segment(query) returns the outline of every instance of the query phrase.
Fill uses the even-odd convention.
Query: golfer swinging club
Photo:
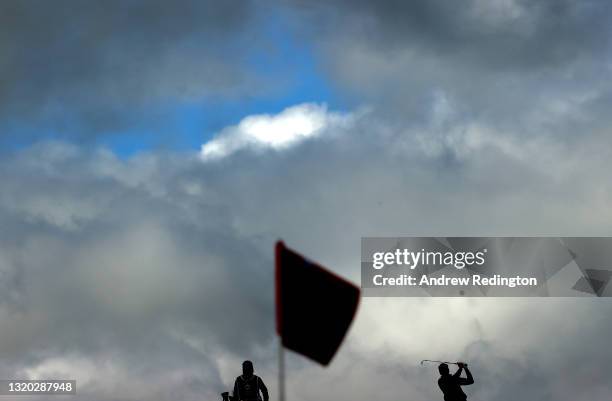
[[[466,364],[461,362],[457,362],[458,370],[452,375],[450,375],[448,365],[445,363],[440,364],[438,368],[441,376],[438,380],[438,384],[444,395],[444,401],[467,401],[467,396],[460,387],[464,385],[470,385],[474,383],[473,377]],[[464,370],[468,378],[462,378],[460,377],[463,370]]]

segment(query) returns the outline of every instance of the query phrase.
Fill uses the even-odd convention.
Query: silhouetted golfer
[[[460,387],[464,385],[470,385],[474,383],[473,377],[466,364],[458,362],[459,368],[454,375],[450,375],[448,365],[444,363],[440,364],[438,368],[441,376],[438,380],[438,384],[444,395],[444,401],[463,401],[467,400],[467,396]],[[460,377],[463,370],[466,372],[467,378],[462,378]]]
[[[237,377],[235,382],[233,396],[235,401],[262,401],[260,393],[263,394],[263,401],[270,401],[269,400],[269,396],[267,388],[261,378],[255,375],[254,372],[253,363],[249,360],[243,362],[242,366],[243,374]]]

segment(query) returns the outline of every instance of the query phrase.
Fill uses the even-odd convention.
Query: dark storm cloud
[[[462,60],[476,66],[505,70],[543,68],[550,67],[557,69],[563,64],[585,57],[593,57],[608,48],[610,30],[609,23],[612,7],[606,1],[591,1],[581,2],[548,0],[535,2],[518,0],[451,2],[445,1],[417,1],[405,2],[392,0],[374,1],[363,0],[353,1],[335,0],[320,7],[336,19],[344,21],[345,25],[334,24],[335,29],[331,33],[341,35],[343,29],[354,35],[360,45],[370,45],[389,52],[411,46],[426,54],[438,54],[457,60]]]
[[[444,95],[453,107],[458,117],[467,119],[482,118],[498,126],[508,125],[516,133],[530,131],[534,126],[533,114],[554,106],[555,102],[568,104],[570,113],[574,105],[588,98],[608,98],[611,89],[605,77],[609,76],[610,44],[612,7],[605,1],[574,2],[568,1],[546,1],[536,2],[507,0],[458,2],[432,1],[403,2],[395,1],[360,1],[354,2],[338,0],[334,2],[319,2],[315,8],[311,2],[291,2],[300,17],[309,22],[296,28],[316,39],[323,57],[322,62],[339,86],[388,116],[413,125],[420,124],[435,104],[437,96]],[[603,107],[610,107],[606,100]]]
[[[162,1],[3,1],[0,5],[0,118],[17,126],[43,127],[45,132],[52,130],[74,134],[124,128],[126,124],[148,119],[146,113],[155,114],[157,106],[213,96],[233,96],[247,89],[254,90],[254,84],[248,71],[241,67],[243,53],[238,51],[239,43],[253,44],[242,35],[250,30],[253,8],[251,1],[231,1],[217,2],[184,0],[172,2]]]

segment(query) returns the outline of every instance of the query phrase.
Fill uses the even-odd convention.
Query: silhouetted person
[[[254,374],[254,370],[252,362],[247,360],[243,362],[242,366],[243,374],[237,377],[235,383],[233,396],[235,401],[262,401],[260,393],[263,394],[263,401],[269,401],[269,396],[267,388],[261,378],[255,375]]]
[[[464,401],[468,398],[461,388],[464,385],[470,385],[474,383],[473,377],[466,364],[462,363],[458,363],[459,368],[454,375],[450,375],[448,365],[444,363],[438,366],[441,376],[438,380],[438,384],[444,395],[444,401]],[[467,378],[462,378],[460,377],[463,370],[465,370]]]

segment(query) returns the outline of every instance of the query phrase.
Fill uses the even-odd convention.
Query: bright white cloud
[[[218,159],[245,148],[263,149],[267,148],[276,149],[284,149],[294,145],[308,138],[315,137],[331,127],[337,128],[345,125],[352,120],[352,115],[328,111],[327,106],[323,104],[305,103],[286,108],[276,115],[265,114],[253,115],[243,118],[237,125],[224,128],[211,140],[203,145],[201,149],[201,156],[203,160],[213,160]]]

